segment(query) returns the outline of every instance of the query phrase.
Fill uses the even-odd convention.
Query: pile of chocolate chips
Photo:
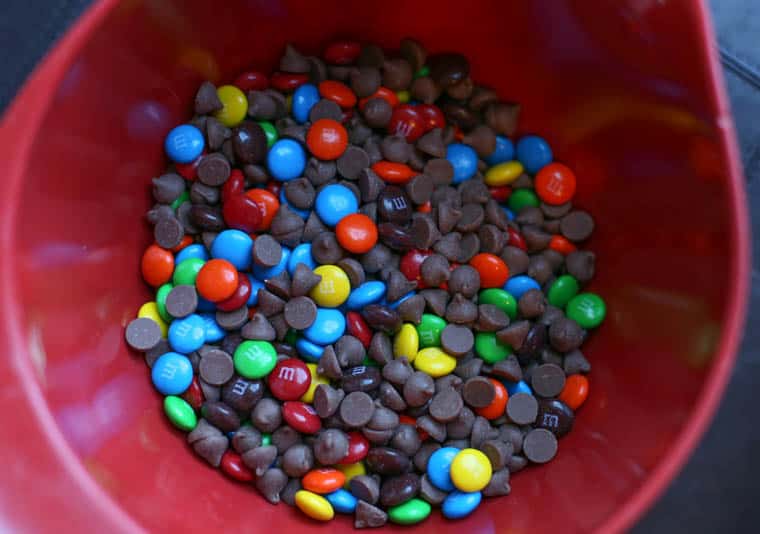
[[[185,181],[172,166],[152,183],[156,204],[147,214],[158,244],[170,248],[187,235],[210,250],[217,234],[227,228],[220,192],[232,169],[243,170],[246,188],[283,187],[287,204],[311,212],[305,220],[286,204],[280,205],[268,232],[255,239],[254,261],[262,265],[276,264],[279,248],[310,242],[315,263],[337,265],[348,275],[352,289],[373,278],[386,283],[386,304],[369,305],[360,312],[373,331],[369,347],[348,333],[323,351],[317,371],[331,382],[317,387],[313,403],[323,428],[314,435],[303,435],[283,422],[282,403],[271,395],[265,381],[230,375],[234,350],[246,339],[271,341],[280,359],[300,356],[285,337],[311,323],[316,307],[308,294],[321,278],[305,265],[262,282],[255,314],[246,309],[215,314],[225,338],[188,355],[203,392],[202,418],[187,439],[197,454],[216,467],[230,447],[255,474],[254,484],[268,501],[292,504],[302,476],[318,466],[334,466],[348,453],[348,431],[360,431],[371,445],[365,460],[367,474],[353,477],[348,488],[362,502],[356,513],[356,527],[380,526],[388,519],[383,509],[415,496],[439,506],[446,494],[431,484],[425,473],[430,455],[442,446],[480,449],[489,457],[494,475],[482,494],[489,497],[510,493],[509,474],[555,457],[558,438],[571,430],[575,413],[558,399],[567,375],[590,372],[590,365],[579,349],[587,332],[546,300],[546,292],[555,278],[567,272],[583,285],[594,277],[594,253],[580,250],[565,255],[549,248],[553,233],[579,244],[589,237],[594,225],[587,213],[573,210],[572,204],[525,206],[511,221],[482,178],[488,165],[482,160],[494,151],[497,135],[514,135],[520,106],[500,101],[495,92],[470,80],[468,59],[456,53],[429,55],[416,41],[404,39],[398,56],[387,56],[379,46],[365,45],[353,64],[331,65],[288,46],[279,66],[281,72],[303,74],[315,85],[329,78],[345,82],[360,99],[374,95],[381,85],[394,92],[408,91],[413,100],[438,106],[447,122],[409,143],[407,131],[387,132],[393,109],[384,98],[373,98],[349,111],[324,98],[311,108],[308,122],[299,124],[289,116],[285,92],[272,88],[248,92],[248,121],[229,129],[212,116],[221,106],[211,83],[204,83],[197,95],[192,123],[205,133],[207,150],[194,181]],[[256,121],[272,121],[280,138],[294,139],[303,145],[311,123],[322,117],[344,122],[350,145],[336,162],[309,158],[303,176],[274,186],[258,141],[264,133]],[[366,254],[353,255],[344,250],[312,206],[324,186],[341,183],[354,192],[361,211],[378,224],[379,242]],[[393,354],[392,337],[404,323],[419,324],[423,313],[436,314],[449,323],[440,337],[443,350],[458,359],[453,374],[434,379]],[[498,255],[508,266],[510,277],[526,273],[544,289],[527,291],[518,300],[518,317],[512,320],[496,306],[477,303],[481,277],[467,262],[480,251]],[[452,186],[454,169],[446,157],[446,146],[458,139],[474,148],[480,158],[474,178]],[[487,377],[530,385],[534,394],[511,394],[504,415],[489,420],[475,413],[494,399],[494,385]],[[474,353],[473,332],[493,332],[515,352],[491,366]],[[370,168],[381,160],[406,164],[418,174],[404,185],[389,185]],[[195,310],[198,299],[191,286],[174,289],[166,302],[168,313],[182,317]],[[400,258],[411,250],[433,251],[420,266],[421,289],[400,270]],[[149,365],[172,348],[164,341],[145,354]],[[512,190],[533,189],[533,178],[525,173],[511,183]],[[188,189],[190,198],[175,209],[169,205]],[[417,288],[417,293],[395,308],[390,305]],[[425,64],[430,68],[426,76],[414,76]],[[271,434],[271,444],[262,444],[263,433]],[[415,419],[414,426],[401,420],[400,415]],[[511,233],[523,239],[520,247]]]

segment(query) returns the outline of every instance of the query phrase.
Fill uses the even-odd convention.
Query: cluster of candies
[[[142,256],[142,276],[156,291],[155,300],[144,305],[125,331],[128,345],[145,352],[154,386],[163,395],[166,417],[184,432],[195,453],[237,481],[254,484],[270,503],[285,501],[317,520],[331,520],[335,513],[354,514],[356,528],[418,523],[438,505],[447,519],[466,517],[487,497],[509,494],[509,473],[551,460],[588,394],[590,365],[578,348],[606,316],[600,296],[580,290],[594,275],[595,254],[577,247],[589,238],[595,224],[589,214],[572,206],[577,181],[570,168],[556,161],[545,139],[527,135],[512,143],[520,108],[470,80],[468,59],[453,53],[429,55],[417,41],[405,39],[397,56],[388,57],[378,46],[336,41],[319,57],[305,57],[289,45],[275,73],[246,72],[232,84],[217,88],[206,81],[195,96],[195,118],[169,132],[164,147],[173,165],[153,182],[154,207],[147,214],[156,238]]]

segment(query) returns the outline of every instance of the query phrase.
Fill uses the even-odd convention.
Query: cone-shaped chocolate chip
[[[541,290],[535,289],[531,289],[523,294],[518,301],[518,310],[521,316],[528,319],[535,318],[543,314],[546,308],[545,297]]]
[[[258,296],[258,311],[267,317],[271,317],[280,313],[283,311],[285,304],[284,300],[265,289],[259,289]]]
[[[218,96],[216,88],[210,81],[204,81],[200,86],[196,94],[194,104],[195,113],[199,115],[203,115],[222,109],[223,105]]]
[[[393,91],[400,91],[408,88],[412,80],[413,72],[409,62],[402,58],[386,59],[383,65],[383,85]]]
[[[588,373],[591,369],[591,365],[582,353],[578,350],[574,350],[565,355],[563,367],[567,375],[581,373]]]
[[[436,158],[444,158],[446,154],[446,148],[442,138],[442,130],[439,128],[434,128],[425,134],[417,140],[416,147],[424,153]]]
[[[413,281],[408,280],[405,275],[396,269],[393,269],[390,274],[386,282],[387,289],[386,294],[386,300],[389,302],[394,302],[417,287],[417,283]]]
[[[473,129],[464,137],[463,142],[473,147],[477,153],[479,157],[484,158],[492,154],[496,147],[496,137],[493,130],[489,126],[482,124]]]
[[[324,350],[322,355],[318,363],[317,372],[331,379],[338,379],[342,377],[342,370],[336,354],[332,345],[328,345]]]
[[[485,120],[487,125],[497,134],[508,136],[514,135],[517,125],[521,108],[519,104],[500,102],[501,103],[491,104],[485,108]]]
[[[420,273],[423,281],[429,286],[436,287],[448,280],[450,275],[449,262],[445,257],[440,254],[432,254],[423,261],[420,267]]]
[[[471,298],[477,293],[480,288],[480,277],[478,271],[469,265],[461,265],[452,270],[449,280],[449,293],[460,293],[466,297]]]
[[[585,251],[574,251],[567,256],[565,260],[566,266],[568,273],[577,279],[579,283],[583,284],[587,283],[593,278],[595,271],[595,255],[593,252]]]
[[[184,179],[179,175],[175,173],[168,173],[152,179],[153,187],[153,196],[156,201],[161,203],[168,204],[173,202],[185,191],[186,187]]]
[[[498,341],[511,347],[515,350],[519,350],[522,346],[529,331],[531,326],[529,321],[519,321],[509,325],[504,329],[497,332],[497,337]]]
[[[424,76],[415,79],[412,83],[410,90],[412,97],[416,100],[426,104],[432,104],[440,97],[442,90],[440,86],[429,76]]]
[[[312,211],[307,219],[303,232],[302,239],[303,242],[312,242],[315,237],[324,232],[327,231],[327,227],[321,221],[315,211]]]
[[[426,305],[425,299],[420,295],[415,295],[401,302],[397,309],[403,321],[415,324],[419,324]]]
[[[466,324],[474,322],[477,318],[478,312],[477,307],[472,301],[457,292],[453,297],[446,309],[445,317],[448,322],[459,324]]]
[[[369,357],[382,365],[384,365],[391,361],[393,357],[392,342],[386,333],[382,332],[375,332],[373,335],[368,352]]]
[[[291,44],[287,44],[285,50],[284,55],[280,58],[279,68],[281,71],[291,73],[306,73],[310,72],[311,68],[310,62],[299,52]]]
[[[282,299],[286,300],[290,298],[290,293],[291,281],[287,270],[284,270],[274,277],[270,278],[265,281],[265,288]]]
[[[517,382],[523,379],[523,375],[522,370],[517,359],[514,355],[510,355],[504,360],[500,361],[493,365],[490,374],[505,378],[510,381]]]
[[[519,248],[512,246],[506,246],[500,256],[507,266],[508,267],[510,276],[515,276],[526,272],[529,266],[530,259],[527,253]]]
[[[320,384],[316,389],[314,393],[314,398],[313,405],[317,413],[321,418],[326,419],[336,412],[345,394],[342,389],[336,389],[326,384]]]
[[[317,306],[309,297],[303,296],[293,298],[286,302],[283,312],[283,316],[285,321],[289,327],[298,330],[304,330],[313,324],[317,315]]]
[[[367,274],[375,274],[390,263],[392,253],[385,245],[378,243],[367,253],[361,256],[360,261],[364,269]]]
[[[241,455],[244,464],[252,470],[253,470],[257,477],[259,477],[265,473],[273,464],[277,456],[277,448],[273,445],[267,445],[254,448],[247,451]]]
[[[429,310],[434,314],[440,316],[444,316],[449,299],[448,293],[444,290],[440,289],[425,289],[420,292],[420,294],[424,299]]]
[[[295,269],[292,277],[290,289],[291,297],[301,297],[307,295],[321,280],[321,276],[314,273],[306,264],[298,263]]]
[[[288,477],[280,468],[271,468],[255,480],[255,485],[265,499],[272,504],[278,504],[280,501],[280,493],[285,487],[288,481]]]

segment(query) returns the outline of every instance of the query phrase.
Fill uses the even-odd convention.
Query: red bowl
[[[748,289],[749,230],[737,147],[705,5],[691,0],[557,3],[551,0],[524,2],[369,2],[229,1],[222,7],[207,1],[105,0],[90,9],[35,72],[5,116],[0,131],[1,208],[0,339],[6,357],[0,358],[0,382],[4,411],[0,456],[6,463],[0,495],[0,523],[17,531],[136,532],[280,531],[317,526],[286,506],[268,506],[251,487],[231,482],[196,459],[165,421],[142,359],[125,348],[122,329],[150,294],[139,279],[139,256],[150,234],[139,222],[149,203],[149,179],[163,169],[162,139],[169,128],[189,116],[193,94],[199,80],[230,81],[247,68],[271,69],[289,39],[315,54],[336,36],[375,41],[393,49],[403,36],[414,35],[432,50],[457,49],[471,57],[473,78],[496,87],[502,97],[523,103],[522,132],[541,132],[551,143],[558,159],[572,166],[579,179],[577,203],[593,211],[599,225],[590,247],[598,253],[598,274],[592,289],[605,296],[610,314],[586,348],[594,367],[590,397],[554,463],[515,475],[511,497],[490,500],[463,522],[444,522],[437,513],[422,527],[442,534],[460,532],[616,532],[630,526],[648,507],[684,463],[713,414],[730,373],[741,332]],[[347,518],[330,524],[334,532],[351,529]]]

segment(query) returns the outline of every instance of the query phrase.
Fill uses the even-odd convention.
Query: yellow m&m
[[[238,125],[245,118],[248,107],[248,101],[244,93],[239,89],[232,85],[227,85],[217,88],[217,95],[224,107],[214,113],[215,117],[223,124],[228,127],[233,127]]]
[[[310,296],[318,306],[328,308],[334,308],[339,306],[347,300],[350,292],[350,282],[348,277],[342,269],[334,265],[323,265],[314,269],[314,273],[321,276],[321,281],[310,291]]]
[[[401,328],[394,338],[393,349],[393,353],[395,358],[406,357],[410,362],[414,361],[419,349],[419,335],[416,328],[413,324],[405,323]]]
[[[303,402],[310,404],[313,402],[315,390],[321,384],[330,385],[329,379],[317,373],[317,364],[311,363],[306,363],[306,365],[309,370],[311,377],[311,381],[309,387],[300,399]]]
[[[456,488],[464,492],[475,492],[480,491],[487,486],[490,481],[492,474],[492,466],[487,456],[479,450],[470,448],[466,448],[461,450],[454,458],[451,464],[450,471],[451,480]]]
[[[416,369],[436,378],[450,374],[455,368],[457,364],[456,359],[449,355],[438,347],[429,347],[419,351],[413,363]]]
[[[306,490],[298,490],[295,495],[295,505],[304,513],[308,516],[316,520],[323,521],[328,521],[334,518],[334,511],[332,505],[322,496]]]
[[[515,181],[523,172],[523,167],[521,163],[517,161],[508,161],[495,165],[487,170],[484,179],[485,183],[490,186],[501,186],[508,185]]]

